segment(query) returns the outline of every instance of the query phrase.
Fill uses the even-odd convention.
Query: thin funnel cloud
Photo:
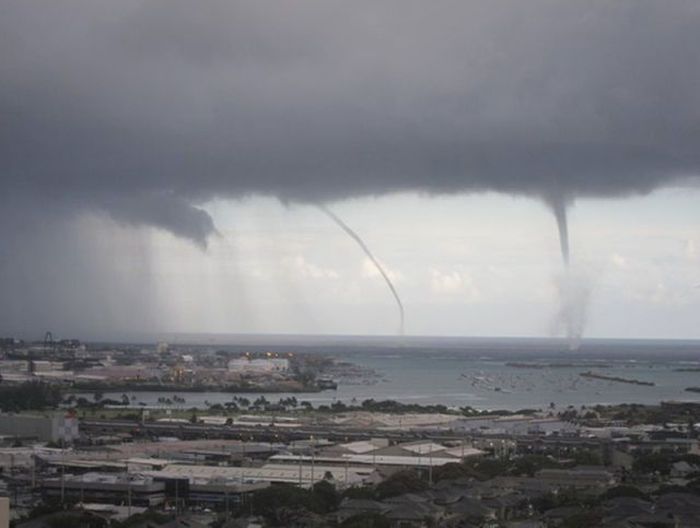
[[[400,319],[399,334],[404,335],[404,326],[405,316],[403,304],[397,291],[386,271],[370,250],[361,237],[333,212],[323,205],[318,208],[325,214],[347,234],[357,243],[364,253],[370,260],[381,275],[386,283],[394,298],[399,312]]]
[[[550,204],[551,208],[556,220],[557,224],[561,254],[565,267],[568,268],[570,263],[570,249],[568,223],[567,204],[563,199],[552,200]]]

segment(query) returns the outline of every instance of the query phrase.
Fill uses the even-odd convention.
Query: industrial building
[[[141,506],[155,506],[165,503],[165,484],[148,477],[134,475],[103,473],[86,473],[79,475],[64,475],[59,477],[44,479],[40,485],[41,491],[46,499],[57,499],[75,501],[114,504],[131,504]]]
[[[79,431],[78,418],[71,413],[58,412],[45,414],[0,414],[0,435],[15,437],[19,439],[29,439],[43,442],[70,443],[79,437]]]
[[[263,483],[283,483],[296,484],[306,487],[325,479],[332,478],[339,487],[344,487],[363,484],[372,481],[376,470],[371,467],[345,464],[344,466],[311,462],[292,465],[280,463],[265,464],[261,467],[233,467],[171,464],[161,470],[144,472],[144,474],[156,479],[188,479],[190,486],[203,483],[238,484]]]

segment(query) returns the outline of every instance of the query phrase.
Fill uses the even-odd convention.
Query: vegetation
[[[547,493],[531,500],[531,504],[536,511],[542,513],[555,508],[571,506],[590,507],[597,506],[600,501],[595,497],[588,496],[579,494],[576,490],[570,489],[562,489],[555,493]]]
[[[0,410],[7,412],[17,412],[27,410],[38,410],[55,409],[62,400],[60,388],[58,386],[36,381],[30,381],[15,385],[8,385],[0,384]]]
[[[596,511],[588,511],[584,512],[581,512],[564,519],[560,527],[563,528],[597,528],[601,526],[602,520],[602,514]]]
[[[429,486],[427,481],[419,476],[418,473],[412,470],[404,470],[393,474],[376,486],[375,491],[375,498],[380,500],[412,492],[417,492],[426,490]]]
[[[374,492],[374,488],[370,486],[352,486],[352,487],[345,489],[343,493],[343,498],[352,499],[370,499],[370,500],[375,498]]]
[[[438,482],[444,480],[454,480],[462,478],[477,478],[477,473],[471,468],[462,463],[454,462],[433,468],[433,481]]]
[[[112,522],[112,526],[119,528],[130,528],[134,527],[158,525],[163,524],[172,519],[171,516],[157,511],[146,511],[146,512],[133,515],[127,519],[119,523]]]
[[[609,489],[597,498],[601,502],[620,497],[625,497],[638,498],[644,500],[650,500],[649,496],[638,488],[630,485],[621,485]]]
[[[568,468],[583,464],[592,464],[599,463],[595,453],[584,451],[575,456],[573,460],[563,462],[545,455],[525,455],[506,461],[493,458],[478,458],[468,459],[462,462],[449,463],[433,469],[433,480],[437,482],[443,480],[452,480],[462,478],[473,478],[484,481],[499,476],[523,476],[534,477],[539,470],[550,469]]]
[[[254,513],[263,516],[272,526],[285,526],[291,513],[310,512],[318,514],[324,514],[336,510],[340,501],[340,497],[332,483],[326,481],[322,481],[317,483],[309,490],[289,484],[274,485],[254,493],[252,505]]]
[[[526,476],[533,477],[537,471],[544,469],[561,468],[565,466],[563,464],[549,457],[542,455],[527,455],[515,459],[512,466],[508,468],[509,474],[517,476]]]
[[[429,405],[422,405],[414,403],[403,403],[392,400],[382,400],[366,399],[359,405],[348,405],[340,401],[335,402],[330,405],[320,405],[315,409],[320,412],[329,412],[334,413],[354,411],[358,411],[378,412],[390,414],[405,414],[409,413],[422,414],[449,414],[467,416],[471,417],[476,416],[500,416],[518,414],[531,414],[537,411],[528,409],[524,409],[520,411],[494,410],[496,411],[481,411],[468,406],[457,409],[453,409],[441,404]],[[314,408],[308,402],[302,401],[300,404],[303,409],[311,410]]]
[[[603,460],[601,455],[599,452],[591,450],[579,450],[571,456],[576,465],[586,465],[590,466],[603,465]]]
[[[636,473],[651,474],[657,474],[665,476],[669,475],[672,466],[678,459],[677,455],[662,453],[653,453],[640,456],[634,459],[632,468]]]
[[[312,488],[312,493],[321,504],[323,513],[335,511],[340,503],[341,498],[334,485],[326,480],[322,480],[322,481],[315,483]]]
[[[82,528],[105,528],[108,526],[108,522],[101,518],[81,512],[67,512],[65,513],[56,514],[46,521],[46,525],[52,528],[73,528],[78,526]]]
[[[349,518],[340,524],[340,528],[390,528],[390,521],[385,517],[379,514],[371,513],[365,513],[363,514],[359,514]]]
[[[656,490],[655,495],[662,495],[670,493],[691,493],[696,495],[700,495],[700,478],[689,481],[686,485],[662,485]]]
[[[623,422],[628,425],[651,424],[662,425],[670,422],[693,423],[700,422],[700,405],[662,405],[624,404],[616,405],[595,405],[583,418],[585,424],[596,425],[612,420]]]

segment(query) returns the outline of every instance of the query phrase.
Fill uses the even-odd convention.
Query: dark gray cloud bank
[[[407,190],[434,193],[489,190],[531,195],[554,201],[590,196],[614,196],[645,192],[678,179],[697,176],[700,163],[700,8],[698,1],[655,1],[632,0],[573,2],[531,0],[343,2],[179,1],[41,1],[5,0],[0,18],[0,170],[4,197],[44,195],[69,207],[103,209],[119,221],[159,226],[200,243],[216,229],[208,216],[196,206],[213,197],[266,194],[286,200],[319,201]]]
[[[49,203],[55,219],[86,210],[104,211],[119,222],[160,227],[203,246],[216,227],[200,205],[211,198],[269,194],[285,201],[316,202],[402,191],[436,193],[493,191],[534,196],[556,205],[581,197],[612,197],[643,193],[684,179],[697,180],[700,168],[700,5],[697,1],[622,0],[565,2],[557,0],[409,1],[138,1],[4,0],[0,9],[0,194],[5,266],[12,260],[7,248],[39,236],[16,221],[18,212],[41,219]]]

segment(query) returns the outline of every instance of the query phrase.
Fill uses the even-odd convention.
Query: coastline
[[[197,393],[229,393],[233,394],[246,393],[266,394],[299,393],[318,393],[325,390],[317,386],[305,386],[298,384],[273,385],[269,386],[240,386],[230,385],[226,386],[206,385],[197,385],[193,386],[172,384],[160,384],[156,385],[135,383],[123,383],[111,384],[98,383],[94,384],[77,384],[64,389],[67,394],[98,392],[104,393],[127,392]]]

